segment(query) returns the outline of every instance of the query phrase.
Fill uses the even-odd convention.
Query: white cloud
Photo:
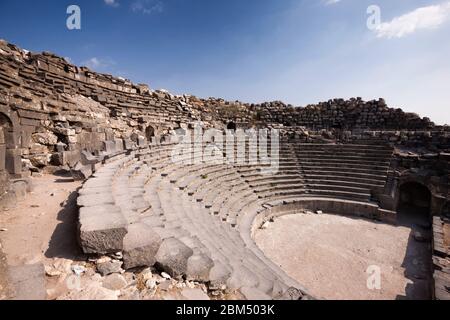
[[[116,7],[120,6],[119,5],[118,1],[116,0],[104,0],[104,3],[109,6]]]
[[[103,69],[107,68],[116,64],[112,59],[106,58],[108,59],[102,59],[97,57],[93,57],[81,63],[84,65],[89,68],[92,69],[96,70]]]
[[[325,5],[333,5],[338,3],[342,1],[340,0],[327,0],[325,3]]]
[[[131,6],[132,11],[138,13],[149,14],[156,13],[160,13],[164,10],[163,4],[161,1],[151,0],[138,0],[134,2],[133,2]]]
[[[375,30],[378,38],[400,38],[420,30],[434,29],[440,26],[450,18],[450,2],[446,2],[441,4],[418,8],[406,14],[395,18],[389,22],[381,23]]]

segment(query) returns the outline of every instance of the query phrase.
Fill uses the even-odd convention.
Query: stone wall
[[[287,126],[304,126],[315,129],[329,129],[333,128],[346,129],[411,129],[415,130],[420,129],[429,129],[435,126],[428,118],[422,118],[413,113],[406,113],[399,109],[388,108],[384,99],[375,100],[366,102],[359,98],[353,98],[349,100],[339,99],[331,100],[314,105],[309,105],[303,108],[298,108],[291,106],[287,106],[280,102],[266,103],[254,106],[257,110],[257,118],[262,121],[270,123],[271,122],[281,123]]]
[[[2,184],[1,195],[9,188],[6,181],[26,178],[47,168],[74,168],[86,160],[83,151],[98,157],[114,146],[114,150],[127,149],[133,145],[141,146],[149,142],[157,143],[173,129],[189,126],[193,122],[202,121],[205,127],[223,128],[231,123],[240,127],[263,126],[280,127],[287,133],[309,140],[338,140],[345,130],[350,130],[350,136],[355,137],[354,130],[361,130],[365,135],[368,129],[398,129],[386,139],[393,143],[414,142],[422,144],[426,141],[432,144],[448,144],[448,131],[434,126],[429,119],[387,107],[384,100],[365,102],[359,98],[347,100],[337,99],[300,108],[278,102],[251,104],[214,98],[203,99],[188,95],[176,96],[164,90],[152,90],[146,85],[132,83],[128,80],[94,72],[85,67],[78,67],[51,53],[32,53],[0,40],[0,135],[0,180]],[[412,134],[412,129],[425,132],[423,137],[416,131]]]

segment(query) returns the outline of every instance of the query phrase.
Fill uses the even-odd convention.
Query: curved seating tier
[[[381,211],[373,197],[383,190],[393,150],[380,146],[298,144],[282,143],[278,158],[279,168],[277,174],[261,175],[262,165],[244,165],[203,163],[201,153],[189,154],[175,159],[171,157],[172,145],[163,145],[144,150],[132,151],[106,163],[83,185],[78,201],[80,207],[80,243],[86,253],[108,253],[122,251],[125,266],[131,268],[139,266],[156,264],[171,275],[208,282],[213,287],[239,290],[249,299],[265,299],[293,297],[309,297],[305,288],[285,274],[282,270],[265,256],[252,240],[252,233],[263,213],[272,212],[278,207],[294,211],[305,205],[312,209],[336,211],[347,210],[371,217],[379,217]]]

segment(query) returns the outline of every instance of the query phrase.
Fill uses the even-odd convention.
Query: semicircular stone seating
[[[210,288],[239,290],[247,299],[288,299],[311,298],[306,288],[293,279],[266,257],[253,240],[252,234],[269,216],[293,213],[300,208],[314,209],[337,213],[354,212],[373,217],[380,210],[376,201],[376,195],[384,190],[393,150],[388,146],[356,145],[303,144],[282,142],[277,160],[280,169],[274,174],[269,175],[260,173],[264,165],[204,163],[201,150],[175,158],[171,157],[174,144],[165,144],[128,152],[109,159],[85,183],[79,193],[78,204],[80,208],[79,227],[81,245],[85,253],[92,254],[123,253],[124,267],[128,269],[155,265],[173,276],[210,283]]]

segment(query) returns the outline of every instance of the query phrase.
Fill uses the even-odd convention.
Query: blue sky
[[[279,100],[301,106],[337,97],[361,96],[366,99],[384,97],[390,106],[398,107],[427,116],[437,123],[450,123],[450,0],[240,0],[123,0],[55,1],[0,0],[0,37],[31,51],[51,51],[68,58],[76,64],[89,66],[96,71],[110,73],[128,78],[135,82],[149,84],[152,89],[163,88],[177,94],[188,93],[203,97],[220,97],[248,102]],[[81,8],[81,30],[67,30],[66,25],[66,8],[75,3]],[[371,31],[367,26],[367,7],[374,3],[381,9],[381,24]]]

